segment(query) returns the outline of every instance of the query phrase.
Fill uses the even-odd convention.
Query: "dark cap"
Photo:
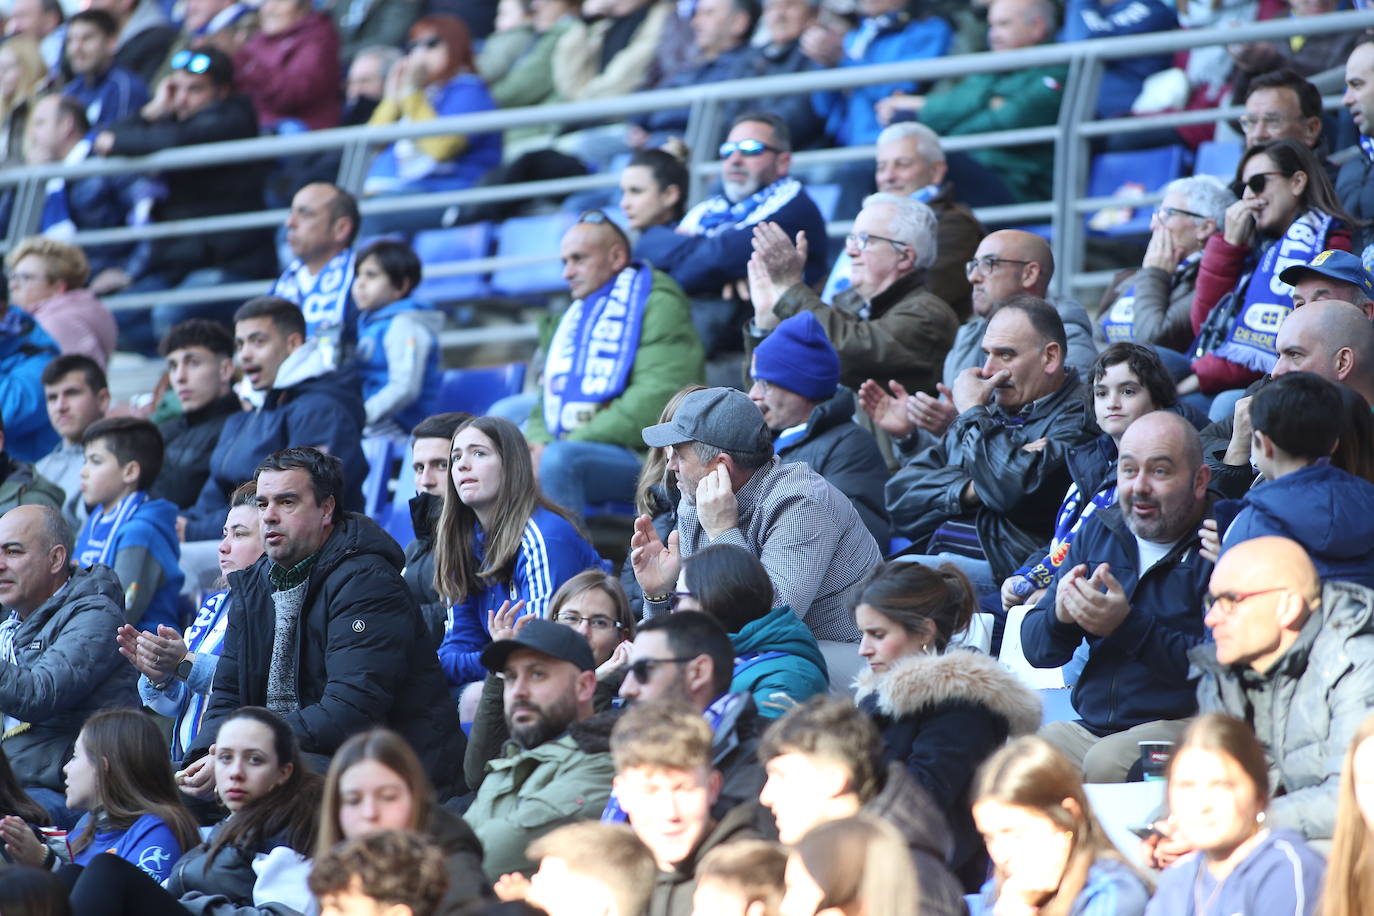
[[[665,447],[690,442],[699,442],[727,451],[754,452],[767,445],[771,440],[761,412],[745,394],[737,389],[718,387],[695,391],[684,397],[671,421],[646,428],[642,432],[643,441],[651,447]]]
[[[1302,280],[1304,272],[1310,272],[1359,287],[1365,295],[1374,298],[1374,278],[1364,266],[1360,258],[1349,252],[1334,249],[1323,251],[1314,257],[1310,263],[1292,265],[1282,271],[1278,277],[1282,282],[1295,285]]]
[[[586,639],[571,627],[545,619],[534,619],[525,623],[514,638],[495,641],[486,646],[480,657],[481,663],[490,671],[494,673],[502,671],[511,653],[521,649],[529,649],[554,658],[574,664],[582,671],[593,671],[596,667],[592,651]]]

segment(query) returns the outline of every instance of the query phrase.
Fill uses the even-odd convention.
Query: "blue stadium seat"
[[[493,291],[501,295],[516,297],[545,294],[566,289],[561,264],[557,258],[563,234],[575,218],[575,214],[561,212],[535,216],[506,219],[498,229],[497,256],[518,256],[549,255],[553,260],[542,263],[507,268],[493,273],[491,283]]]
[[[385,531],[404,549],[415,537],[410,513],[409,496],[403,499],[399,498],[400,494],[398,489],[397,498],[387,509],[382,517],[378,519]]]
[[[499,366],[471,369],[459,369],[447,370],[442,374],[440,412],[463,411],[482,416],[500,398],[519,393],[523,386],[527,368],[526,363],[518,362]]]
[[[1074,709],[1071,701],[1072,687],[1042,689],[1038,691],[1043,706],[1042,725],[1058,721],[1073,721],[1078,719],[1078,715]]]
[[[1088,189],[1088,197],[1110,197],[1120,188],[1128,183],[1139,185],[1147,192],[1157,191],[1170,181],[1182,175],[1186,148],[1180,145],[1144,150],[1100,154],[1094,159]],[[1103,230],[1090,230],[1093,234],[1116,237],[1148,234],[1153,207],[1136,205],[1130,219],[1119,225]],[[1123,206],[1131,206],[1129,199],[1124,199]]]
[[[1202,142],[1197,151],[1194,171],[1194,175],[1211,175],[1228,182],[1233,178],[1244,149],[1243,141],[1220,141],[1213,140]]]
[[[806,191],[816,204],[823,218],[828,222],[834,220],[843,189],[841,184],[836,183],[832,184],[815,184],[806,186]]]
[[[450,228],[420,231],[414,236],[413,247],[427,274],[430,268],[487,257],[490,253],[493,234],[493,223],[479,222],[468,225]],[[415,293],[416,297],[433,303],[444,303],[485,297],[491,293],[485,274],[463,274],[443,277],[425,276]]]
[[[404,446],[389,437],[380,436],[363,438],[361,445],[368,464],[368,473],[363,482],[364,512],[374,519],[379,519],[392,502],[388,487],[396,461],[403,460]]]

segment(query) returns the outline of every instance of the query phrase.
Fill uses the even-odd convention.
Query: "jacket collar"
[[[926,270],[914,270],[897,278],[887,289],[876,295],[869,301],[871,319],[876,319],[909,296],[921,291],[925,288]]]
[[[996,661],[980,652],[965,650],[953,650],[943,654],[918,654],[899,659],[880,674],[865,669],[856,680],[856,702],[872,696],[879,711],[888,716],[899,718],[923,712],[943,703],[957,701],[971,702],[984,707],[1008,721],[1012,737],[1033,732],[1039,727],[1042,714],[1040,698]]]

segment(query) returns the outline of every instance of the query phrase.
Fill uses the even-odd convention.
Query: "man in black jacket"
[[[443,800],[463,791],[461,768],[465,741],[434,650],[425,637],[418,610],[400,575],[403,557],[395,542],[368,517],[342,511],[343,471],[339,459],[308,447],[281,450],[263,461],[255,478],[266,557],[230,577],[235,598],[212,692],[198,738],[187,754],[192,759],[208,749],[222,720],[241,705],[262,705],[281,715],[296,734],[307,762],[322,771],[337,748],[352,735],[377,725],[393,728],[410,742]],[[201,759],[178,776],[184,788],[202,793],[213,786],[213,767]]]
[[[412,430],[412,465],[417,493],[408,503],[415,537],[405,548],[404,580],[418,604],[428,633],[436,649],[449,628],[448,614],[449,604],[438,595],[435,586],[434,540],[442,509],[453,436],[459,426],[472,416],[465,412],[450,412],[427,417]]]
[[[1358,153],[1344,162],[1337,176],[1336,189],[1341,205],[1352,215],[1367,222],[1355,232],[1353,251],[1364,258],[1366,266],[1371,262],[1367,255],[1374,247],[1374,230],[1367,221],[1374,216],[1374,41],[1367,40],[1355,47],[1347,59],[1345,74],[1346,89],[1341,102],[1349,112],[1359,133]]]
[[[180,401],[183,413],[158,425],[165,447],[163,469],[152,492],[153,497],[168,499],[182,509],[193,507],[209,474],[210,459],[226,420],[243,409],[232,389],[234,344],[232,336],[220,323],[206,319],[191,319],[175,326],[162,340],[159,350],[166,359],[170,386]]]

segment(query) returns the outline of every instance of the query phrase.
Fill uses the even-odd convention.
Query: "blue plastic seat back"
[[[396,463],[403,458],[404,447],[398,442],[386,436],[366,437],[361,442],[363,452],[368,464],[368,472],[363,483],[364,510],[371,518],[378,519],[391,503],[391,495],[387,488]]]
[[[482,416],[498,399],[521,392],[524,383],[527,367],[523,361],[499,366],[470,369],[458,369],[446,370],[442,376],[441,399],[441,412],[463,411]]]
[[[459,227],[419,231],[414,237],[413,247],[424,268],[424,278],[415,292],[415,297],[434,303],[444,303],[481,298],[491,294],[486,273],[474,273],[446,276],[431,276],[432,268],[488,257],[491,250],[494,227],[491,222],[479,222]]]
[[[506,219],[497,231],[497,256],[502,257],[546,256],[549,260],[507,268],[494,272],[491,279],[492,289],[496,294],[513,297],[539,295],[566,290],[559,254],[563,234],[576,218],[576,214],[559,212],[543,215]]]
[[[1094,158],[1088,190],[1088,197],[1110,197],[1126,184],[1139,185],[1146,193],[1160,190],[1169,182],[1183,174],[1186,147],[1179,145],[1145,150],[1103,153]],[[1133,207],[1133,213],[1127,221],[1103,230],[1092,230],[1096,234],[1114,237],[1149,234],[1153,206],[1132,204],[1129,199],[1123,199],[1122,206]]]
[[[815,184],[806,186],[806,192],[816,204],[823,218],[828,222],[834,220],[843,189],[839,183],[832,184]]]
[[[1212,141],[1203,141],[1198,148],[1194,169],[1194,175],[1211,175],[1228,182],[1232,180],[1244,150],[1243,141]]]

